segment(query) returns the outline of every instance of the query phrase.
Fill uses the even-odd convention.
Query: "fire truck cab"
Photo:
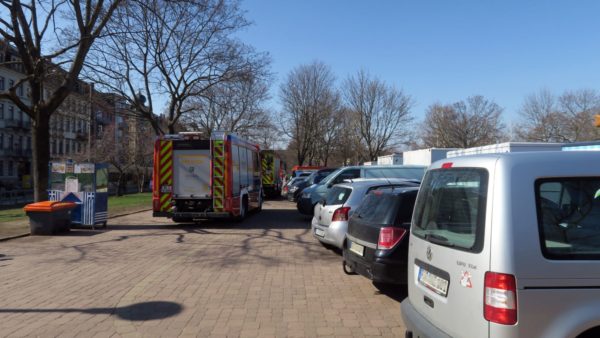
[[[226,218],[244,219],[248,212],[262,209],[262,191],[259,147],[233,134],[224,132],[214,132],[208,139],[200,133],[183,133],[161,136],[156,140],[154,152],[153,197],[153,217],[170,217],[176,222],[190,222],[201,219]]]

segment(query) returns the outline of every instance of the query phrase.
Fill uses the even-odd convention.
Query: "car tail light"
[[[347,221],[348,219],[348,214],[351,208],[349,207],[342,207],[337,209],[336,209],[333,214],[332,221]]]
[[[380,229],[377,249],[389,249],[393,248],[396,244],[400,242],[407,232],[407,230],[402,228],[394,227],[383,227]]]
[[[500,324],[511,325],[516,324],[517,320],[516,280],[513,275],[491,272],[485,272],[484,293],[484,318],[489,321]]]
[[[287,192],[289,188],[286,186],[284,186],[283,191],[286,192]]]

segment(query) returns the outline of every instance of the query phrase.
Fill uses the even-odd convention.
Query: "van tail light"
[[[351,208],[349,207],[343,207],[336,209],[333,214],[332,221],[348,221],[348,214]]]
[[[402,228],[394,227],[382,227],[380,229],[378,243],[376,248],[380,250],[384,249],[384,250],[393,248],[396,244],[400,242],[407,232],[407,230]]]
[[[514,275],[491,272],[485,272],[484,293],[484,318],[491,322],[507,325],[512,325],[517,323],[517,310],[516,287],[516,280]]]

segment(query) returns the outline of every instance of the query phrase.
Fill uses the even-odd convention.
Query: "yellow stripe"
[[[171,169],[172,165],[172,161],[168,161],[170,162],[166,163],[161,167],[160,174],[163,175],[167,170]]]
[[[166,156],[161,158],[160,162],[161,166],[163,166],[165,162],[171,160],[172,158],[171,154],[169,154]]]
[[[163,144],[160,153],[161,157],[167,152],[171,150],[172,148],[172,143],[173,142],[169,141],[165,143],[167,144]]]
[[[165,211],[170,209],[170,206],[168,201],[164,203],[161,206],[161,211]]]
[[[160,182],[161,185],[165,183],[165,181],[168,181],[166,180],[172,177],[170,170],[168,173],[167,171],[167,174],[161,177]]]

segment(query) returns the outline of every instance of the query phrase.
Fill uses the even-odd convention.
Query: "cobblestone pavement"
[[[76,230],[67,235],[51,237],[26,237],[0,243],[0,336],[85,337],[159,337],[226,337],[403,336],[404,329],[398,304],[406,294],[396,288],[381,292],[362,276],[347,276],[342,271],[340,253],[323,247],[311,236],[309,223],[296,212],[293,205],[283,200],[265,203],[265,210],[241,223],[208,222],[197,225],[177,225],[165,219],[154,219],[149,212],[111,219],[108,231]]]

